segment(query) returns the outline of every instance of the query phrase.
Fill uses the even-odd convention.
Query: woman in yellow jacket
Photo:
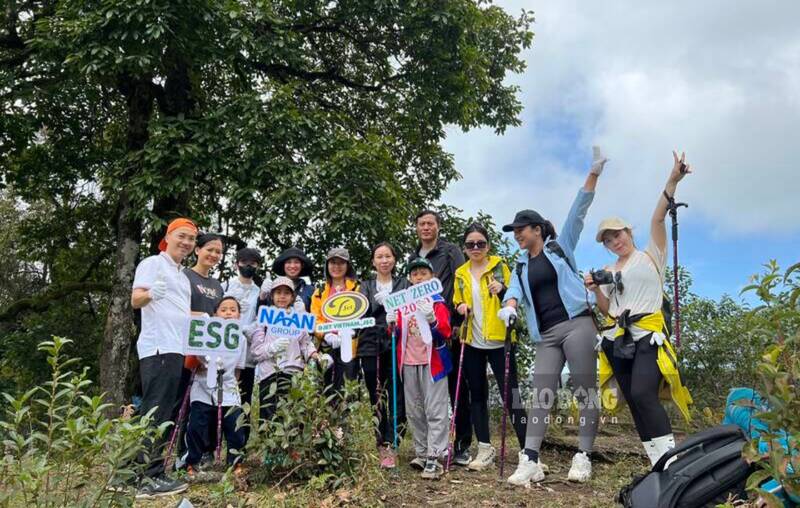
[[[337,293],[347,291],[358,291],[360,286],[348,251],[343,248],[333,248],[328,252],[324,269],[325,282],[317,286],[311,298],[311,313],[315,315],[317,326],[328,321],[322,311],[323,306],[326,301]],[[342,340],[352,340],[352,330],[345,330],[341,332],[330,332],[325,334],[315,333],[318,342],[317,349],[322,352],[330,354],[334,360],[333,368],[325,370],[325,385],[334,387],[337,391],[343,387],[345,378],[355,379],[354,361],[344,362],[341,357],[341,346]],[[352,350],[356,351],[358,345],[354,342]]]
[[[659,197],[651,220],[649,241],[644,250],[637,249],[634,243],[630,224],[616,217],[603,220],[599,225],[596,239],[618,257],[614,264],[605,268],[610,273],[605,278],[596,273],[585,274],[584,280],[586,287],[595,293],[599,309],[606,315],[609,326],[603,333],[600,356],[600,382],[605,406],[613,400],[605,394],[613,374],[629,407],[638,433],[651,463],[655,464],[662,455],[675,446],[675,442],[669,418],[658,396],[665,387],[682,414],[688,421],[691,398],[681,383],[677,369],[675,351],[668,340],[669,330],[662,311],[663,293],[663,275],[666,268],[667,247],[665,217],[678,184],[689,171],[689,166],[684,164],[684,155],[679,156],[673,151],[674,165],[663,192]]]
[[[467,465],[470,470],[482,470],[492,465],[495,457],[495,450],[490,442],[489,419],[487,403],[488,397],[487,362],[490,364],[502,396],[505,370],[504,345],[506,330],[504,322],[497,316],[502,304],[502,298],[509,283],[511,274],[506,264],[497,256],[489,255],[489,239],[487,230],[479,224],[471,224],[465,232],[462,240],[469,260],[456,270],[453,304],[458,313],[466,317],[462,327],[466,327],[466,348],[464,352],[463,374],[469,387],[471,416],[478,443],[477,457]],[[526,426],[524,409],[520,407],[510,411],[511,419],[520,447],[524,447]],[[514,346],[510,354],[509,387],[509,402],[512,406],[518,386]]]

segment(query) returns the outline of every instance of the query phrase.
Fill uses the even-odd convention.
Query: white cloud
[[[800,154],[800,34],[795,25],[800,13],[799,2],[663,2],[551,0],[536,2],[496,1],[514,15],[522,7],[536,10],[534,45],[525,54],[529,70],[511,79],[522,86],[523,126],[498,137],[486,129],[465,133],[451,129],[444,147],[452,152],[464,179],[452,185],[443,200],[472,212],[482,208],[503,224],[519,208],[534,208],[558,221],[562,221],[589,161],[591,143],[601,143],[611,160],[604,173],[588,225],[590,229],[605,215],[623,215],[641,226],[646,222],[671,165],[671,149],[682,148],[697,172],[685,180],[679,196],[692,204],[683,215],[710,223],[714,234],[724,237],[765,230],[776,236],[800,232],[796,193]]]

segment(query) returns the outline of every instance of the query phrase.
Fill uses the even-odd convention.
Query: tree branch
[[[76,292],[110,292],[112,287],[110,283],[90,282],[73,282],[51,287],[43,293],[32,297],[19,300],[10,305],[4,312],[0,313],[0,322],[8,322],[13,320],[22,313],[28,311],[40,312],[45,310],[49,307],[51,303],[62,300]]]

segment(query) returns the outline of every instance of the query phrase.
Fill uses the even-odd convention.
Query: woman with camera
[[[517,307],[523,305],[530,335],[535,345],[535,359],[533,379],[533,398],[528,416],[524,450],[520,451],[517,470],[507,479],[510,484],[524,486],[544,480],[544,467],[539,461],[539,450],[549,422],[551,408],[557,400],[558,383],[565,361],[569,363],[571,377],[579,404],[579,451],[573,458],[568,477],[571,481],[586,482],[591,476],[591,454],[596,433],[599,411],[597,396],[597,363],[594,348],[596,332],[583,279],[577,272],[574,251],[583,228],[585,216],[592,201],[597,180],[607,161],[596,146],[591,169],[570,210],[560,235],[556,235],[552,224],[532,209],[518,212],[513,223],[503,227],[503,231],[511,231],[522,250],[498,315],[508,325],[517,315]]]
[[[659,390],[667,383],[672,397],[683,414],[688,419],[689,392],[681,385],[677,370],[674,350],[668,340],[670,322],[661,310],[664,302],[663,282],[667,254],[665,216],[673,202],[677,184],[692,170],[684,163],[685,155],[673,152],[674,164],[663,193],[659,197],[651,221],[649,243],[643,251],[636,248],[630,224],[617,217],[602,220],[595,238],[618,257],[615,263],[602,271],[584,275],[585,286],[595,294],[598,307],[607,318],[607,326],[601,339],[600,378],[601,390],[607,389],[613,374],[629,407],[641,440],[652,465],[675,444],[669,419],[659,399]],[[603,401],[608,400],[604,392]]]

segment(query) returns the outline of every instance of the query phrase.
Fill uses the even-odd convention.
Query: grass
[[[289,484],[276,488],[265,485],[234,485],[231,481],[214,484],[193,484],[185,496],[197,507],[236,506],[317,507],[362,506],[408,507],[422,506],[525,507],[604,507],[615,506],[614,498],[620,488],[628,483],[633,475],[644,473],[648,463],[634,430],[626,421],[602,425],[596,443],[597,456],[593,462],[593,478],[586,484],[569,483],[566,478],[575,449],[577,428],[551,426],[540,459],[550,467],[546,480],[527,489],[509,485],[498,476],[499,456],[494,467],[482,472],[474,472],[454,466],[449,473],[435,481],[421,479],[418,472],[407,466],[413,456],[408,439],[400,446],[398,468],[393,471],[382,471],[373,466],[354,484],[332,492],[324,488],[321,483]],[[518,448],[512,432],[509,428],[506,455],[505,478],[516,468]],[[139,502],[136,506],[174,507],[181,497],[175,496],[152,502]],[[500,440],[499,430],[495,429],[492,438],[499,455]]]

